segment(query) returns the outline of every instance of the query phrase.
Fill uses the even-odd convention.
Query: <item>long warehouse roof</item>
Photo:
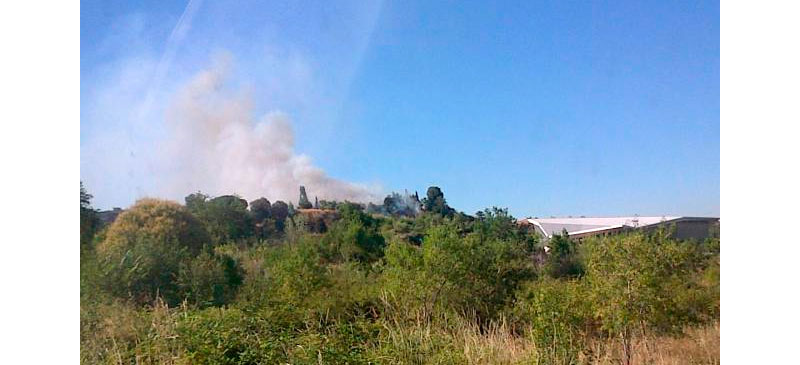
[[[625,216],[621,217],[606,217],[554,218],[530,218],[523,220],[536,226],[549,238],[554,234],[561,234],[564,229],[571,235],[580,233],[624,227],[641,227],[692,217],[670,216]]]

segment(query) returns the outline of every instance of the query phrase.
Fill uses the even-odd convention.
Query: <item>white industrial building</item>
[[[529,218],[521,220],[520,224],[531,224],[539,234],[548,239],[557,234],[562,234],[565,230],[570,238],[579,240],[591,236],[602,236],[609,235],[632,229],[653,229],[664,226],[675,228],[671,235],[677,239],[704,239],[709,236],[714,226],[718,225],[720,218],[706,217],[659,216],[627,216],[625,217],[605,217]]]

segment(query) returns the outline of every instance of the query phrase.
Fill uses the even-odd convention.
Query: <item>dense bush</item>
[[[335,364],[347,364],[368,363],[366,351],[371,339],[376,338],[378,327],[365,321],[356,321],[346,324],[336,324],[324,327],[310,328],[273,320],[270,315],[248,312],[236,309],[218,309],[214,308],[193,313],[181,319],[177,331],[186,350],[186,357],[191,363],[210,364],[281,364],[289,363],[306,364],[328,363]]]
[[[520,282],[533,277],[533,269],[527,256],[524,243],[496,238],[487,238],[475,233],[462,237],[455,225],[432,227],[427,233],[420,248],[401,242],[393,242],[387,253],[386,281],[388,295],[392,298],[417,308],[414,315],[429,316],[438,305],[461,314],[472,313],[482,319],[490,319],[511,300]]]
[[[679,336],[689,326],[714,326],[719,317],[719,238],[700,242],[680,242],[659,231],[646,234],[639,232],[575,242],[562,235],[542,243],[503,209],[487,209],[471,217],[460,213],[442,214],[429,211],[412,218],[368,214],[356,203],[336,203],[337,214],[326,233],[312,232],[286,215],[286,231],[255,243],[243,236],[227,235],[227,244],[213,245],[202,221],[176,203],[145,199],[121,214],[115,223],[95,237],[98,249],[81,252],[81,359],[88,363],[203,363],[226,364],[276,363],[501,364],[525,363],[558,364],[595,362],[602,352],[613,363],[637,358],[636,341],[664,336]],[[250,215],[268,223],[286,204],[268,204],[265,199],[251,205]],[[198,209],[210,201],[204,195],[187,196],[187,205]],[[240,222],[236,215],[222,215],[222,227]],[[551,248],[547,255],[542,248],[543,243]]]
[[[540,360],[546,363],[573,363],[577,361],[580,351],[586,345],[584,341],[586,335],[593,330],[591,303],[586,299],[587,291],[585,284],[577,280],[560,281],[545,278],[540,281],[529,283],[521,290],[516,304],[513,309],[514,316],[524,332],[534,343],[539,344],[538,349]]]
[[[593,311],[603,328],[610,334],[621,338],[626,364],[630,359],[630,346],[632,337],[650,332],[659,333],[679,333],[684,326],[702,322],[714,314],[709,312],[713,297],[699,284],[699,272],[705,261],[695,242],[681,242],[669,239],[667,233],[659,231],[649,235],[639,232],[631,233],[619,236],[594,239],[586,243],[588,249],[586,278],[592,303],[597,303]]]
[[[133,206],[121,214],[110,227],[105,239],[98,249],[107,255],[123,253],[139,241],[144,240],[152,240],[160,243],[171,242],[195,254],[199,252],[203,245],[209,243],[209,236],[202,224],[184,208],[175,202],[153,199],[141,199]]]
[[[338,208],[341,218],[330,227],[327,234],[321,240],[324,257],[333,262],[339,262],[353,260],[364,263],[371,263],[382,257],[384,253],[385,239],[380,233],[379,220],[348,204],[341,204]]]
[[[285,245],[270,253],[265,259],[266,271],[274,294],[281,302],[294,305],[300,305],[309,300],[322,288],[326,286],[329,278],[326,274],[326,269],[321,262],[321,258],[312,238],[303,236],[294,245]]]
[[[251,315],[238,309],[218,309],[212,308],[194,313],[181,320],[177,331],[186,350],[188,359],[193,363],[216,364],[235,364],[278,363],[285,358],[284,351],[285,339],[293,334],[291,328],[281,329],[271,325],[270,322],[259,316]]]
[[[584,274],[584,264],[580,255],[577,243],[570,239],[566,233],[560,235],[556,234],[547,242],[550,249],[547,256],[544,268],[545,273],[553,278],[576,278]]]
[[[245,200],[233,195],[225,195],[211,198],[199,192],[185,197],[186,206],[188,210],[204,224],[211,238],[211,242],[216,245],[253,236],[255,227],[250,212],[247,210],[248,204]]]
[[[232,301],[236,294],[236,290],[243,282],[243,272],[237,261],[228,255],[203,252],[199,256],[181,262],[176,280],[181,297],[200,306],[218,306]]]
[[[201,255],[204,245],[210,240],[202,224],[183,207],[173,202],[144,198],[118,217],[108,230],[102,243],[98,246],[97,257],[103,275],[99,279],[103,288],[114,296],[131,299],[139,303],[150,303],[159,296],[172,306],[185,299],[200,305],[214,304],[218,305],[233,299],[233,292],[241,281],[241,275],[236,262],[228,257],[220,256],[207,251]]]
[[[80,238],[81,250],[84,251],[92,248],[91,244],[92,240],[100,225],[100,222],[96,210],[92,208],[91,203],[92,195],[88,193],[81,182],[80,185]]]

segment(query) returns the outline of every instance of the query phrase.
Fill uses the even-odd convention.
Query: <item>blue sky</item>
[[[179,87],[220,58],[231,59],[230,89],[249,92],[255,117],[278,109],[290,116],[295,135],[294,152],[308,156],[332,178],[380,187],[382,192],[407,189],[423,194],[428,185],[440,185],[450,205],[469,213],[493,205],[508,207],[514,216],[609,215],[719,215],[719,4],[714,2],[430,2],[426,1],[340,2],[192,2],[151,2],[81,1],[81,175],[100,208],[129,205],[139,196],[162,195],[159,163],[164,137],[164,115]]]

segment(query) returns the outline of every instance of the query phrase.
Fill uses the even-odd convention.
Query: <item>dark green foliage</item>
[[[211,253],[207,251],[189,260],[185,260],[180,263],[177,279],[177,284],[180,291],[180,297],[199,306],[217,306],[225,304],[233,300],[237,289],[242,283],[244,274],[237,261],[228,255]]]
[[[334,324],[309,328],[301,323],[286,322],[272,315],[242,311],[237,309],[207,309],[181,319],[178,329],[179,339],[185,346],[188,360],[192,363],[215,364],[282,364],[286,363],[301,364],[356,364],[367,363],[366,350],[371,340],[376,337],[378,326],[361,320],[345,324]]]
[[[364,212],[364,207],[362,204],[346,201],[340,202],[335,203],[337,212],[338,212],[344,216],[348,212],[356,211],[360,212]]]
[[[196,211],[201,211],[204,207],[205,204],[210,197],[209,196],[198,191],[198,192],[190,194],[185,197],[185,205],[189,211],[195,212]]]
[[[80,240],[81,250],[91,248],[91,242],[100,225],[96,210],[92,208],[91,203],[92,195],[87,192],[81,181],[80,184]]]
[[[300,186],[300,195],[298,203],[298,208],[303,209],[308,209],[312,208],[312,204],[310,202],[307,196],[306,191],[304,186]]]
[[[90,202],[93,197],[92,195],[88,193],[83,185],[82,180],[80,183],[80,207],[83,209],[91,209],[91,204]]]
[[[400,242],[392,243],[387,251],[387,280],[391,293],[407,303],[415,303],[424,316],[428,316],[439,306],[453,310],[457,313],[473,313],[481,320],[491,319],[513,299],[513,295],[520,283],[533,277],[533,269],[522,242],[491,237],[486,237],[473,233],[462,238],[456,225],[434,226],[428,230],[420,248]]]
[[[514,217],[508,214],[507,209],[502,209],[495,207],[476,212],[476,219],[471,219],[460,214],[455,215],[456,221],[460,219],[466,222],[471,226],[471,230],[484,239],[495,238],[505,240],[512,240],[523,245],[526,253],[533,253],[539,241],[539,236],[533,232],[527,231],[524,227],[519,225]]]
[[[441,300],[457,308],[475,310],[480,318],[492,318],[497,311],[506,305],[522,280],[530,279],[533,273],[525,254],[525,248],[518,242],[493,237],[485,238],[472,233],[462,239],[458,238],[453,230],[433,228],[423,242],[423,255],[430,273],[441,280],[438,290],[445,290]]]
[[[380,223],[377,219],[363,212],[360,206],[353,204],[340,204],[338,211],[342,217],[329,228],[327,235],[322,238],[322,247],[325,256],[329,261],[338,262],[353,260],[364,263],[370,263],[382,257],[385,244],[385,239],[380,233],[379,227]]]
[[[455,210],[448,206],[445,200],[444,195],[440,188],[436,186],[432,186],[427,189],[426,199],[425,197],[422,201],[423,209],[428,212],[445,216],[452,216],[455,212]]]
[[[388,214],[392,214],[394,211],[394,207],[398,198],[394,193],[391,195],[387,195],[384,199],[383,204]]]
[[[271,204],[267,199],[262,197],[251,202],[250,205],[250,212],[254,226],[254,235],[260,239],[264,239],[273,236],[277,233],[277,229],[275,225],[275,221],[271,219],[272,215],[271,210]]]
[[[382,227],[382,235],[388,239],[396,238],[399,242],[404,242],[416,245],[420,245],[424,236],[424,229],[415,224],[419,219],[415,220],[410,218],[400,217],[402,218],[388,219]]]
[[[328,201],[323,199],[319,201],[319,209],[332,210],[336,210],[337,208],[338,202],[336,201]]]
[[[231,259],[213,254],[203,248],[210,240],[202,224],[183,207],[175,203],[150,199],[144,199],[122,214],[109,228],[105,238],[97,250],[97,263],[101,276],[98,280],[100,286],[112,296],[128,299],[140,304],[150,304],[159,297],[172,306],[188,298],[191,303],[201,305],[219,305],[231,300],[241,278],[236,262]]]
[[[282,232],[284,231],[286,218],[289,216],[289,207],[284,201],[278,200],[272,204],[270,210],[272,218],[275,223],[275,227],[277,231]]]
[[[328,228],[323,215],[317,214],[302,213],[294,216],[292,220],[297,227],[303,228],[306,232],[315,233],[325,233]]]
[[[206,205],[207,209],[205,222],[214,242],[221,243],[242,239],[252,235],[252,223],[247,210],[247,202],[243,199],[230,195],[212,198]]]
[[[175,305],[181,301],[181,294],[176,281],[181,264],[191,259],[192,255],[186,247],[182,247],[175,241],[163,241],[145,237],[141,237],[128,246],[122,255],[110,254],[104,251],[100,256],[103,273],[102,279],[103,287],[108,293],[120,298],[128,298],[140,304],[150,304],[159,296],[171,305]]]
[[[545,266],[545,270],[546,274],[553,278],[576,278],[582,275],[584,271],[584,267],[579,254],[577,243],[570,239],[566,232],[560,235],[556,234],[546,242],[550,249],[547,255]]]
[[[257,223],[262,222],[266,219],[271,217],[271,205],[268,199],[262,197],[251,202],[250,205],[250,211],[254,221]]]
[[[192,363],[217,364],[236,364],[279,363],[286,358],[284,351],[285,341],[292,334],[292,328],[282,329],[272,325],[269,321],[258,316],[248,314],[237,309],[208,309],[183,318],[178,327],[178,332],[187,352],[188,358]]]
[[[242,239],[252,236],[254,232],[254,227],[251,216],[247,209],[248,204],[245,200],[233,195],[225,195],[209,199],[208,196],[199,192],[190,195],[185,198],[186,206],[188,210],[204,223],[211,237],[213,243],[219,245],[230,241]]]

